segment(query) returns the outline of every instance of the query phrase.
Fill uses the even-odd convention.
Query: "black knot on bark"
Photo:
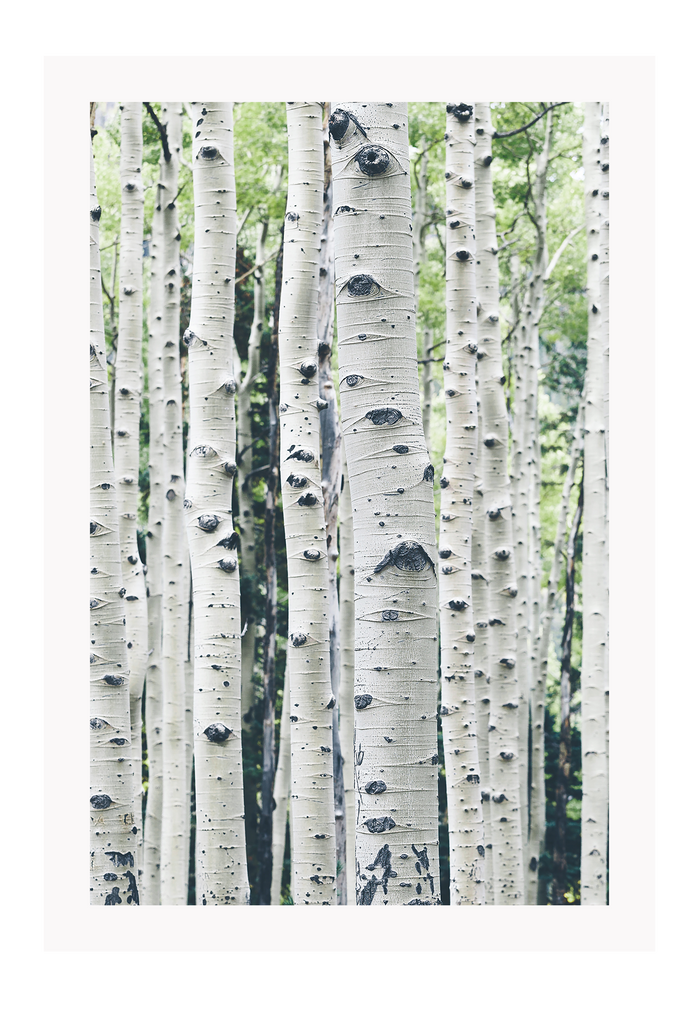
[[[203,514],[198,518],[197,523],[200,529],[205,532],[213,532],[221,521],[217,515],[213,514]]]
[[[210,741],[214,743],[222,743],[226,741],[231,734],[231,730],[221,723],[214,723],[205,729],[203,733],[207,738]]]
[[[341,108],[336,108],[329,119],[329,132],[332,138],[338,142],[344,137],[348,129],[350,121],[350,117],[348,113]]]
[[[361,375],[351,374],[346,377],[346,382],[348,386],[352,388],[361,382],[360,381],[364,379]]]
[[[387,609],[382,611],[382,621],[394,621],[398,619],[399,615],[398,611],[394,609]]]
[[[440,488],[443,489],[447,488],[449,486],[449,482],[448,478],[444,477],[443,476],[440,480]]]
[[[371,275],[362,274],[354,276],[349,279],[347,288],[349,296],[367,296],[371,294],[373,290],[379,288],[378,282]]]
[[[98,809],[107,809],[112,803],[111,798],[105,794],[97,794],[90,797],[90,803],[93,808]]]
[[[365,418],[369,419],[374,425],[392,425],[399,421],[402,417],[402,412],[395,408],[389,408],[387,407],[370,410],[365,414]]]
[[[465,103],[447,103],[447,113],[452,114],[461,123],[465,123],[472,117],[473,111],[473,106]]]
[[[326,358],[330,354],[331,350],[331,346],[325,341],[320,341],[318,345],[318,354],[320,358]]]
[[[467,250],[464,249],[456,251],[455,255],[459,261],[466,261],[470,259],[472,254]]]
[[[334,708],[336,704],[336,697],[333,695],[326,706],[326,710],[330,710]]]
[[[512,670],[515,666],[515,659],[507,657],[504,657],[500,659],[499,663],[505,667]]]
[[[489,448],[495,447],[498,443],[498,438],[494,435],[487,435],[483,440],[484,445]]]
[[[368,819],[363,823],[370,833],[381,833],[385,831],[390,830],[395,827],[396,823],[390,816]]]
[[[451,398],[456,396],[459,393],[455,390],[453,389],[450,389],[446,390],[446,396]]]
[[[223,467],[224,471],[228,476],[233,477],[237,474],[237,467],[235,463],[230,463],[226,462]]]
[[[306,642],[308,638],[306,634],[300,633],[298,634],[292,635],[291,639],[293,647],[298,647],[303,646]]]
[[[355,159],[361,172],[369,176],[377,176],[386,172],[390,165],[390,155],[388,151],[380,146],[372,144],[362,147],[356,155]]]
[[[513,759],[514,755],[513,752],[507,751],[502,751],[499,755],[501,759],[508,761],[509,760]],[[495,799],[496,803],[501,801],[496,801],[496,797]]]
[[[392,450],[401,455],[406,454],[410,451],[407,445],[398,444],[393,446]]]
[[[104,719],[98,718],[90,719],[90,730],[100,730],[108,724]]]
[[[102,677],[105,683],[110,686],[122,686],[126,679],[122,676],[111,674],[107,674]]]
[[[433,562],[423,547],[417,541],[402,541],[389,551],[375,568],[373,572],[378,573],[389,565],[405,571],[421,571],[429,564],[433,567]]]
[[[320,411],[327,409],[329,404],[326,400],[322,399],[318,399],[312,404],[315,404],[316,408]]]
[[[530,870],[534,872],[536,871],[538,862],[536,857],[532,857],[530,861],[529,868]]]
[[[213,456],[216,454],[214,449],[207,445],[199,445],[192,450],[191,454],[195,456],[204,458]]]
[[[489,167],[493,161],[493,157],[490,155],[488,155],[484,157],[482,162],[484,167]]]
[[[510,558],[511,551],[507,548],[503,547],[495,550],[494,554],[497,559],[501,561],[505,561]]]
[[[185,497],[183,501],[183,506],[185,510],[187,510],[193,507],[193,504],[191,500]]]
[[[288,456],[288,459],[293,459],[309,463],[314,461],[314,455],[312,451],[306,449],[298,448]]]
[[[366,792],[372,795],[376,795],[385,792],[388,786],[381,780],[377,780],[369,783],[364,787]]]
[[[101,207],[97,206],[90,211],[90,215],[93,222],[99,222],[101,215]]]
[[[126,739],[123,737],[114,737],[109,740],[110,744],[111,743],[118,746],[122,746],[126,744]]]
[[[236,558],[234,558],[229,560],[225,559],[220,559],[218,562],[219,567],[226,573],[232,573],[237,569],[238,563]]]
[[[319,550],[310,548],[303,551],[303,556],[305,559],[314,561],[320,559],[321,553]]]
[[[172,489],[170,487],[166,493],[166,498],[169,502],[174,500],[176,496],[176,492]]]
[[[373,700],[373,696],[369,694],[359,694],[354,696],[354,702],[356,710],[361,710],[366,708],[371,704]]]
[[[446,559],[452,556],[452,550],[446,548],[439,551],[439,557]]]
[[[312,507],[316,505],[318,500],[316,496],[312,492],[308,492],[301,495],[298,499],[298,504],[302,506]]]
[[[441,567],[441,573],[444,574],[451,574],[455,571],[454,567],[449,565],[446,565]]]
[[[285,403],[280,403],[279,408],[279,412],[282,413],[286,413],[288,410],[288,405]]]
[[[487,510],[487,516],[491,521],[495,521],[501,517],[501,510],[497,507],[492,507]]]
[[[302,488],[306,486],[308,482],[307,478],[302,476],[298,476],[291,474],[287,479],[287,483],[292,487],[297,489]]]
[[[216,158],[219,154],[218,149],[214,146],[203,146],[199,151],[198,155],[207,160],[211,160]]]
[[[316,374],[317,370],[317,364],[313,362],[303,362],[300,367],[300,372],[303,376],[308,378],[312,377]]]
[[[237,391],[237,387],[236,383],[232,378],[224,383],[223,387],[227,394],[233,394]]]
[[[463,611],[466,607],[466,602],[462,600],[458,600],[454,599],[454,600],[449,601],[449,607],[454,611]]]
[[[91,520],[90,525],[90,535],[92,535],[96,533],[98,529],[98,524]]]
[[[429,463],[425,468],[423,474],[423,481],[430,483],[432,483],[434,479],[434,467]]]
[[[460,224],[460,220],[456,219],[449,221],[449,226],[452,228],[456,228],[461,225]]]

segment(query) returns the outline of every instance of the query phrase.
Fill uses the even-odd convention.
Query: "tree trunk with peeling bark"
[[[481,904],[485,855],[474,672],[475,633],[472,592],[472,526],[477,444],[477,406],[476,375],[478,343],[476,274],[475,201],[473,189],[475,140],[472,104],[450,103],[446,109],[446,348],[443,367],[446,408],[446,444],[441,482],[441,524],[439,534],[439,590],[442,688],[441,707],[449,829],[450,903],[455,904]]]
[[[322,106],[318,102],[287,103],[289,146],[288,198],[284,234],[283,280],[279,321],[280,411],[280,464],[288,572],[288,651],[291,703],[291,774],[292,826],[294,834],[293,897],[296,905],[332,905],[336,903],[336,862],[332,741],[333,696],[330,675],[330,598],[323,494],[321,481],[319,400],[317,395],[319,254],[322,225],[323,167]]]
[[[490,688],[489,759],[493,807],[491,811],[492,828],[494,901],[496,905],[522,905],[524,896],[519,771],[519,706],[523,698],[516,675],[515,600],[517,593],[512,532],[510,483],[507,469],[508,421],[504,394],[499,316],[499,281],[496,231],[491,168],[491,142],[493,133],[489,105],[484,103],[475,106],[475,119],[477,144],[475,157],[476,233],[478,241],[478,349],[482,356],[479,366],[483,433],[478,454],[482,458],[485,507],[485,548],[484,571],[488,579]]]
[[[141,763],[142,698],[148,651],[148,616],[144,573],[137,544],[137,521],[139,494],[139,454],[142,381],[142,326],[143,304],[142,271],[143,236],[142,135],[141,106],[139,102],[121,105],[121,131],[120,176],[122,204],[120,242],[121,255],[119,285],[119,350],[115,368],[114,463],[121,546],[122,578],[125,591],[132,751],[135,763]],[[142,819],[142,784],[140,771],[135,773],[134,814],[140,825]],[[139,874],[143,872],[142,858],[139,857]]]
[[[196,230],[190,325],[184,336],[189,362],[190,412],[185,510],[191,561],[195,640],[194,663],[194,754],[196,762],[196,884],[198,905],[236,906],[249,904],[245,840],[241,732],[241,640],[238,536],[233,529],[231,501],[232,479],[236,471],[236,447],[233,363],[233,336],[236,239],[236,206],[232,103],[192,103],[197,130],[193,148],[193,175]]]
[[[413,281],[407,105],[400,103],[334,104],[330,125],[333,154],[336,290],[342,417],[354,521],[356,610],[355,746],[357,811],[356,822],[357,903],[361,905],[434,905],[439,903],[436,709],[438,641],[433,476],[423,432],[419,395]]]
[[[339,597],[340,619],[340,672],[339,719],[344,789],[346,834],[346,863],[350,881],[347,887],[347,905],[356,905],[355,876],[355,832],[354,753],[354,637],[355,633],[354,616],[354,547],[352,511],[349,479],[343,440],[342,442],[342,478],[339,511],[340,555],[340,584]]]
[[[138,839],[141,828],[133,813],[134,789],[139,767],[133,752],[129,708],[129,684],[125,592],[122,585],[118,511],[112,450],[108,383],[102,305],[99,248],[99,223],[101,212],[96,193],[94,159],[90,151],[90,571],[90,850],[90,905],[138,905]]]

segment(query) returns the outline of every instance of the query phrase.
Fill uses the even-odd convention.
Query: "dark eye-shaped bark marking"
[[[511,551],[507,548],[497,548],[494,553],[496,558],[501,561],[506,561],[510,557]]]
[[[100,730],[109,724],[106,721],[100,718],[94,718],[90,720],[90,730]]]
[[[211,457],[216,455],[215,451],[212,447],[205,445],[199,445],[192,450],[191,455],[194,456],[205,458]]]
[[[285,219],[287,223],[292,224],[300,220],[300,215],[294,211],[290,211],[286,214]]]
[[[493,448],[496,446],[501,445],[500,439],[495,435],[487,435],[483,441],[484,445],[489,448]]]
[[[501,518],[501,510],[497,507],[492,507],[487,510],[487,514],[488,518],[492,521],[496,521],[497,519]]]
[[[307,478],[303,477],[296,476],[292,474],[287,478],[287,483],[292,487],[298,489],[302,488],[306,486],[308,482]]]
[[[370,177],[378,176],[385,173],[390,166],[391,160],[391,155],[387,150],[380,146],[373,144],[364,146],[359,150],[355,157],[356,162],[361,172]]]
[[[348,294],[353,297],[375,295],[380,291],[380,285],[371,275],[361,274],[350,278],[347,285]]]
[[[455,256],[459,261],[463,262],[467,261],[472,258],[472,254],[467,250],[464,249],[456,251]]]
[[[439,557],[446,559],[452,556],[452,552],[450,549],[443,549],[439,551]]]
[[[377,780],[369,783],[364,787],[366,792],[372,795],[376,795],[385,792],[387,788],[386,783],[381,780]],[[371,868],[367,866],[370,871]]]
[[[465,123],[472,117],[473,111],[473,106],[465,103],[447,103],[447,113],[452,114],[461,123]]]
[[[331,136],[334,141],[339,142],[344,138],[352,122],[365,138],[368,138],[366,132],[352,113],[340,108],[336,108],[329,119],[329,131]]]
[[[514,658],[504,657],[500,659],[499,663],[505,667],[509,669],[513,669],[516,663]]]
[[[503,751],[498,755],[504,760],[509,760],[513,759],[514,755],[513,752],[507,751]]]
[[[392,425],[399,421],[402,417],[402,412],[395,408],[389,408],[387,407],[371,410],[365,414],[365,418],[369,419],[374,425]]]
[[[238,563],[237,558],[230,559],[232,560],[220,559],[218,562],[219,567],[226,573],[232,573],[237,569]]]
[[[311,492],[307,492],[306,494],[302,494],[298,499],[298,505],[306,507],[311,507],[316,505],[318,501],[317,497]]]
[[[397,610],[391,609],[387,609],[382,611],[382,621],[395,621],[399,619],[399,614]]]
[[[305,377],[311,378],[316,374],[317,370],[317,364],[312,362],[306,362],[301,364],[299,372]]]
[[[330,710],[334,708],[336,703],[336,696],[331,696],[330,700],[326,706],[326,709]]]
[[[202,146],[197,154],[206,160],[212,160],[219,156],[219,150],[214,146]]]
[[[434,467],[429,463],[425,468],[423,475],[423,480],[429,483],[432,483],[434,479]]]
[[[205,532],[213,532],[221,521],[217,515],[213,514],[203,514],[198,518],[197,522],[200,529]]]
[[[122,746],[126,744],[126,739],[122,737],[114,737],[109,740],[110,744],[111,743],[118,746]]]
[[[440,488],[443,489],[447,488],[449,485],[449,481],[446,477],[442,477],[440,480]]]
[[[433,567],[433,562],[422,546],[414,541],[402,541],[388,552],[375,568],[373,573],[379,573],[389,565],[405,571],[421,571],[429,564]]]
[[[93,222],[99,222],[101,217],[101,207],[97,206],[90,211],[90,215]]]
[[[237,387],[235,380],[230,379],[223,384],[223,388],[227,394],[232,394],[236,393]]]
[[[319,550],[310,548],[312,549],[306,549],[303,553],[303,557],[308,560],[315,561],[321,558],[321,553]]]
[[[306,642],[308,638],[306,634],[299,633],[291,636],[293,647],[298,647],[303,646]]]
[[[107,674],[102,677],[105,683],[110,686],[122,686],[125,681],[125,677],[111,674]]]
[[[403,455],[409,453],[409,447],[405,445],[394,445],[392,450],[399,454]]]
[[[384,817],[368,819],[363,823],[370,833],[381,833],[385,831],[390,830],[395,827],[396,823],[391,817],[387,816]]]
[[[354,702],[356,710],[361,710],[366,708],[371,704],[373,700],[373,696],[369,694],[359,694],[354,697]]]
[[[299,448],[287,456],[287,460],[293,459],[309,463],[313,462],[315,457],[313,452],[307,449]]]
[[[228,550],[238,550],[240,547],[240,536],[234,532],[229,535],[218,542],[217,546],[221,546]]]
[[[329,404],[326,400],[322,399],[318,399],[314,401],[316,402],[310,403],[315,405],[317,409],[321,411],[327,408]]]
[[[451,574],[457,571],[453,566],[449,565],[445,565],[441,567],[441,574]]]
[[[106,809],[111,806],[112,802],[111,798],[105,794],[97,794],[90,797],[90,803],[93,808],[98,809]]]
[[[361,382],[366,379],[361,375],[353,374],[349,374],[344,380],[348,387],[353,388],[357,386]]]
[[[462,600],[454,600],[449,600],[449,607],[454,611],[463,611],[466,607],[466,602]]]
[[[231,730],[221,723],[214,723],[205,729],[203,733],[207,738],[210,741],[214,743],[222,743],[226,741],[231,734]]]
[[[226,463],[223,467],[224,471],[227,475],[231,477],[235,477],[237,473],[237,467],[235,463]]]

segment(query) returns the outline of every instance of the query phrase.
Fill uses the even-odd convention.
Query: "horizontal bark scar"
[[[405,571],[421,571],[429,564],[434,570],[434,563],[423,547],[415,541],[402,541],[388,552],[374,569],[374,573],[379,573],[389,565]]]

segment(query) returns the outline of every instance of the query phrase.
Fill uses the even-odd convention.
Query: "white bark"
[[[604,160],[600,155],[600,104],[587,104],[585,108],[585,143],[584,152],[586,216],[587,222],[588,314],[587,367],[585,381],[585,441],[583,556],[583,579],[584,585],[581,693],[582,776],[581,898],[583,905],[606,905],[608,795],[606,741],[606,712],[608,605],[605,430],[606,420],[606,388],[607,308],[602,305],[601,275],[594,266],[604,261],[604,273],[607,277],[607,249],[601,248],[602,235],[608,236],[603,223],[608,189],[603,170],[608,143],[604,143]]]
[[[478,426],[476,383],[478,325],[477,321],[474,162],[475,139],[472,104],[447,104],[446,130],[446,347],[443,367],[446,408],[446,444],[443,467],[439,548],[440,569],[439,582],[442,693],[441,709],[447,792],[450,862],[450,900],[452,904],[479,904],[483,902],[484,839],[473,660],[475,639],[472,588],[472,526]]]
[[[342,418],[354,519],[355,559],[355,708],[357,904],[432,905],[439,903],[436,710],[437,698],[437,608],[433,476],[424,437],[419,399],[413,283],[407,105],[402,103],[355,103],[335,105],[331,119],[335,220],[336,288]]]
[[[484,571],[488,579],[489,608],[490,704],[489,746],[490,782],[494,806],[491,811],[492,825],[494,901],[496,905],[521,905],[523,901],[523,857],[520,808],[518,708],[522,699],[516,676],[515,599],[517,593],[512,532],[510,484],[507,470],[508,424],[503,382],[499,314],[499,283],[495,215],[490,164],[492,129],[489,104],[477,104],[475,110],[476,140],[475,176],[478,250],[478,349],[483,354],[479,366],[483,436],[479,446],[486,506]]]
[[[280,465],[288,570],[288,651],[291,703],[291,788],[294,861],[292,885],[294,904],[333,905],[336,900],[336,865],[332,755],[332,709],[336,701],[331,691],[329,653],[329,583],[323,498],[320,474],[320,429],[317,390],[317,330],[319,257],[322,217],[323,169],[322,105],[316,102],[287,103],[289,142],[289,183],[284,239],[283,278],[279,319],[280,409]]]
[[[356,905],[355,876],[355,851],[356,805],[354,786],[354,639],[355,632],[354,617],[354,548],[353,525],[350,486],[345,451],[342,443],[342,488],[340,496],[339,522],[340,540],[340,582],[339,595],[340,617],[340,676],[339,719],[344,781],[346,833],[346,856],[348,873],[351,880],[347,893],[347,905]]]
[[[492,861],[491,821],[492,809],[489,761],[489,725],[490,691],[488,641],[489,623],[487,580],[484,574],[485,562],[484,530],[485,526],[485,510],[483,482],[477,478],[474,485],[472,539],[472,583],[475,642],[473,659],[477,716],[477,734],[480,769],[485,855],[483,874],[484,880],[484,890],[483,903],[491,906],[494,902]],[[478,436],[482,435],[481,413],[478,407]],[[479,477],[482,468],[479,459],[476,468]]]
[[[141,102],[123,104],[121,108],[121,149],[120,158],[121,208],[119,303],[119,349],[115,368],[114,463],[121,546],[122,578],[125,591],[132,751],[136,764],[141,762],[142,697],[148,651],[147,644],[148,618],[144,572],[138,551],[137,526],[139,495],[139,464],[140,414],[142,387],[142,324],[143,306],[142,267],[144,203],[141,171],[142,157]],[[136,771],[133,812],[140,828],[142,820],[142,775]],[[139,858],[139,871],[144,870]]]
[[[90,568],[90,849],[90,905],[135,905],[139,903],[137,853],[141,822],[134,819],[133,798],[137,768],[132,749],[129,703],[129,672],[125,612],[125,591],[122,585],[118,511],[113,462],[102,305],[99,248],[99,222],[101,211],[97,201],[93,155],[90,151]]]
[[[290,788],[290,706],[288,658],[285,671],[278,754],[273,793],[274,808],[273,813],[271,906],[280,905],[281,888],[287,829]]]
[[[190,407],[185,514],[190,553],[194,612],[194,747],[196,766],[196,854],[197,904],[234,906],[249,904],[245,840],[241,732],[241,642],[238,537],[233,530],[231,500],[236,450],[233,363],[234,286],[236,249],[236,200],[234,171],[232,103],[192,103],[196,130],[192,154],[195,210],[195,244],[190,325],[184,336],[189,362]]]
[[[189,847],[189,816],[186,804],[185,689],[184,666],[188,629],[187,601],[184,566],[186,554],[183,513],[184,481],[182,441],[182,398],[179,341],[180,288],[179,229],[176,202],[182,131],[181,102],[162,103],[162,120],[167,129],[170,160],[161,159],[157,200],[163,211],[163,255],[164,277],[163,324],[164,458],[165,507],[163,529],[163,628],[162,677],[163,699],[163,793],[161,859],[161,901],[163,905],[187,905]]]

